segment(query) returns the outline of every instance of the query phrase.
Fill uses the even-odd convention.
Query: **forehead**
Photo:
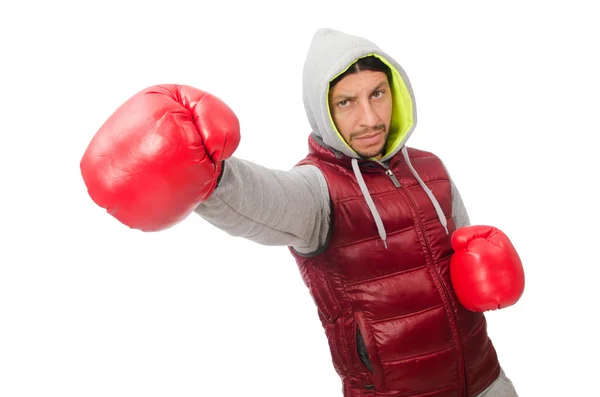
[[[367,70],[360,71],[350,74],[341,79],[332,89],[332,93],[353,92],[368,89],[372,89],[382,83],[387,83],[387,77],[384,72]]]

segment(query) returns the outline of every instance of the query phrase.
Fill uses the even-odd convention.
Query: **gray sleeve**
[[[451,185],[452,199],[452,217],[456,227],[456,229],[466,226],[470,226],[470,220],[464,203],[462,199],[461,195],[446,166],[442,163],[450,180]]]
[[[225,161],[222,175],[217,187],[208,199],[196,208],[195,212],[212,225],[235,237],[242,237],[263,245],[276,246],[290,246],[300,253],[309,254],[323,247],[327,239],[330,216],[330,202],[326,180],[318,168],[307,165],[295,167],[288,171],[270,169],[246,160],[233,157]]]
[[[452,189],[452,217],[457,229],[466,226],[470,226],[470,221],[469,216],[461,196],[453,180],[450,178]]]

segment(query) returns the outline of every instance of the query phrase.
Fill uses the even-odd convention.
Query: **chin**
[[[382,154],[384,149],[385,144],[380,147],[375,148],[371,147],[361,148],[357,148],[353,149],[362,157],[365,158],[369,158],[378,156]]]
[[[372,142],[367,143],[365,141],[363,145],[360,145],[361,142],[356,142],[358,145],[353,146],[354,151],[362,157],[365,158],[369,158],[378,156],[382,154],[384,150],[387,136],[387,134],[383,135],[379,135],[379,140]]]
[[[381,150],[377,151],[356,151],[361,157],[366,159],[374,157],[381,155],[383,151]]]

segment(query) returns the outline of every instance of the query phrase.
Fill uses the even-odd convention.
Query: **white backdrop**
[[[507,374],[523,397],[600,395],[597,384],[599,344],[598,310],[599,226],[595,136],[600,132],[599,107],[598,13],[592,2],[472,1],[307,2],[207,2],[198,0],[161,2],[14,2],[0,7],[1,59],[0,136],[2,235],[0,247],[0,397],[49,396],[341,396],[340,382],[331,364],[327,344],[313,304],[289,252],[283,247],[265,247],[229,236],[194,215],[170,230],[149,235],[126,228],[93,204],[79,174],[79,160],[92,136],[111,112],[136,91],[157,83],[183,83],[210,91],[228,103],[240,118],[243,137],[236,155],[274,168],[288,169],[306,154],[309,129],[301,99],[301,68],[313,32],[323,26],[369,37],[405,67],[417,96],[418,125],[409,145],[435,152],[446,162],[462,193],[473,223],[493,224],[506,231],[521,254],[527,277],[526,291],[518,305],[488,314],[489,330]]]

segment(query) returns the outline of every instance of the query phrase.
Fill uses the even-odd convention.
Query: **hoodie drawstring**
[[[363,178],[359,168],[357,159],[353,157],[352,161],[352,165],[357,181],[369,208],[374,218],[379,234],[380,238],[383,240],[385,248],[387,249],[386,232],[383,223],[375,205],[371,197],[365,182]]]
[[[402,149],[403,156],[416,179],[417,179],[419,183],[428,196],[433,205],[435,209],[439,219],[445,230],[446,234],[448,234],[447,221],[446,217],[439,203],[431,191],[423,181],[417,172],[412,165],[410,160],[406,146],[405,145]]]
[[[369,192],[359,167],[357,159],[353,158],[351,162],[354,173],[361,191],[367,203],[368,208],[373,216],[380,237],[384,243],[385,248],[387,249],[387,234],[382,220]],[[417,180],[422,188],[426,193],[434,207],[441,223],[448,235],[447,220],[443,211],[439,203],[431,191],[423,181],[411,163],[406,146],[403,146],[402,151],[403,155],[413,175]]]

